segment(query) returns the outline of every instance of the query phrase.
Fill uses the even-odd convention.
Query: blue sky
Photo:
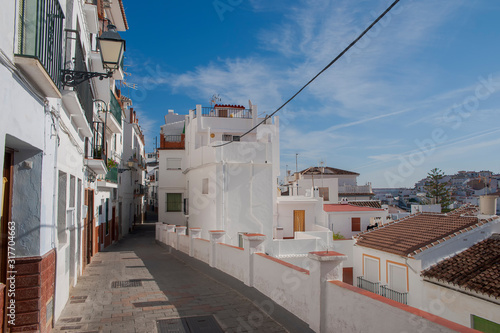
[[[392,12],[340,60],[279,113],[282,176],[286,167],[295,171],[295,154],[298,153],[299,170],[325,161],[326,165],[359,172],[358,184],[371,182],[374,187],[411,187],[431,169],[437,167],[448,173],[464,170],[490,170],[500,173],[500,19],[500,2],[492,0],[402,0]],[[271,113],[325,66],[383,11],[392,1],[366,0],[309,1],[273,0],[158,1],[149,7],[140,1],[124,0],[130,31],[121,34],[127,41],[126,60],[127,82],[137,84],[137,91],[125,87],[123,92],[132,98],[147,139],[147,150],[151,152],[168,108],[184,114],[197,104],[209,105],[212,94],[220,94],[223,103],[248,105],[248,99],[258,105],[259,113]]]

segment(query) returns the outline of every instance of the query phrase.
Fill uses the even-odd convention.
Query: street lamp
[[[125,50],[125,40],[122,39],[116,30],[115,26],[111,24],[108,24],[108,30],[104,32],[101,36],[97,38],[98,45],[104,69],[108,72],[104,73],[82,71],[78,71],[63,69],[62,72],[62,84],[65,86],[75,87],[81,83],[97,76],[101,80],[112,76],[114,71],[120,68],[123,57],[123,54]]]

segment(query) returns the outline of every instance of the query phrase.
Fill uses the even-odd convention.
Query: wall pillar
[[[171,225],[169,224],[165,226],[166,231],[165,234],[165,243],[170,246],[172,246],[173,241],[173,237],[172,236],[175,232],[175,225]]]
[[[246,263],[247,267],[246,271],[247,273],[243,282],[248,286],[253,287],[254,267],[254,258],[253,254],[260,252],[260,253],[264,252],[264,248],[263,243],[267,237],[262,234],[242,234],[243,239],[243,243],[244,251],[246,255],[245,257],[247,261]]]
[[[156,222],[155,225],[155,240],[157,241],[161,241],[161,232],[162,222]]]
[[[312,300],[311,305],[311,316],[309,319],[309,324],[312,330],[316,332],[326,332],[326,301],[326,282],[334,280],[342,281],[343,276],[342,275],[343,261],[347,260],[347,256],[338,252],[330,251],[321,251],[319,252],[311,252],[307,255],[310,261],[311,293]]]
[[[189,255],[192,257],[194,257],[194,239],[196,238],[200,238],[202,230],[199,228],[189,228],[190,232],[189,237],[190,235],[190,240]]]
[[[176,234],[176,249],[178,249],[179,251],[180,247],[179,245],[180,243],[180,236],[182,235],[186,235],[186,231],[187,227],[185,226],[176,226],[176,230],[175,228]]]
[[[209,259],[209,263],[210,267],[216,267],[216,247],[217,243],[219,243],[223,242],[224,238],[226,232],[223,230],[213,230],[209,231],[210,242]]]

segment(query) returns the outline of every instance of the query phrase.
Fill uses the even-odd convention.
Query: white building
[[[162,128],[160,147],[159,214],[159,221],[192,227],[203,227],[203,237],[208,238],[208,230],[225,230],[229,243],[235,245],[241,244],[241,233],[261,233],[272,236],[276,203],[276,189],[279,170],[279,129],[278,118],[271,119],[257,118],[257,106],[250,104],[249,108],[231,105],[216,105],[212,107],[204,107],[197,105],[196,110],[190,110],[187,116],[178,115],[170,111],[166,117],[166,123]],[[265,120],[262,125],[252,130],[258,123]]]
[[[423,272],[444,259],[466,250],[475,244],[489,238],[492,234],[500,232],[500,217],[492,215],[479,215],[476,208],[465,207],[446,214],[426,213],[419,213],[359,234],[355,238],[355,245],[353,251],[354,269],[353,267],[354,280],[358,287],[365,289],[380,295],[466,325],[465,321],[474,313],[468,313],[462,321],[457,321],[455,316],[449,315],[454,312],[453,305],[442,301],[446,299],[431,286],[427,284],[422,276]],[[499,311],[499,305],[490,305],[490,310],[483,311],[480,317],[489,320],[499,320],[493,314]],[[459,313],[464,313],[465,306]]]
[[[116,180],[111,178],[109,160],[120,160],[121,146],[113,143],[120,139],[122,114],[121,107],[112,101],[116,94],[115,81],[123,79],[123,71],[120,67],[111,78],[87,80],[74,75],[75,71],[105,73],[97,44],[97,37],[106,29],[100,19],[113,23],[120,32],[128,28],[121,0],[115,1],[104,9],[91,1],[73,0],[69,1],[47,0],[22,1],[16,0],[4,2],[0,16],[0,55],[0,84],[2,111],[0,125],[0,145],[3,149],[0,160],[4,166],[1,215],[2,237],[6,236],[8,223],[12,221],[16,228],[16,265],[38,276],[43,285],[31,278],[28,273],[18,273],[15,277],[29,282],[25,287],[33,291],[26,300],[36,307],[16,306],[16,315],[27,319],[16,324],[16,329],[49,332],[53,320],[57,320],[68,298],[70,286],[75,285],[85,266],[99,249],[116,239],[113,232]],[[6,267],[7,253],[6,244],[0,251],[0,267]],[[4,292],[7,274],[0,269],[0,293]],[[0,304],[6,314],[3,293]]]
[[[344,238],[349,239],[361,232],[367,230],[368,227],[380,226],[388,221],[387,220],[388,213],[385,209],[354,205],[346,202],[339,204],[324,204],[324,210],[327,215],[327,227],[335,233],[343,236]]]
[[[374,195],[370,182],[361,186],[357,186],[357,178],[359,174],[354,172],[330,167],[311,167],[296,173],[292,176],[288,176],[285,180],[289,189],[289,195],[304,195],[315,186],[319,189],[319,196],[323,198],[325,204],[338,203],[341,198],[346,198],[351,201],[362,200],[370,200]]]
[[[121,221],[121,228],[125,234],[133,227],[134,223],[142,223],[144,219],[145,205],[144,200],[147,190],[145,183],[146,169],[145,146],[144,136],[140,127],[139,121],[133,108],[129,108],[124,126],[123,144],[124,148],[123,150],[122,165],[120,170],[119,181],[120,187],[119,194],[122,204],[120,209]]]

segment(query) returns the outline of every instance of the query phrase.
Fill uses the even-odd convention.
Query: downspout
[[[56,145],[54,145],[54,171],[53,194],[53,226],[51,236],[51,249],[54,249],[54,261],[55,265],[54,274],[54,286],[53,303],[54,305],[52,311],[52,326],[56,325],[55,324],[55,307],[57,288],[57,267],[58,259],[56,246],[55,241],[56,237],[57,221],[57,208],[58,202],[57,198],[58,186],[58,167],[57,165],[58,157],[59,135],[58,137],[59,129],[59,110],[57,110],[56,113],[51,110],[47,99],[45,99],[44,105],[45,113],[50,115],[53,121],[55,128],[56,141]],[[58,108],[60,110],[60,99],[57,104]],[[46,148],[44,144],[44,151],[46,151]],[[44,135],[45,140],[46,135]],[[54,122],[54,118],[56,119]]]

